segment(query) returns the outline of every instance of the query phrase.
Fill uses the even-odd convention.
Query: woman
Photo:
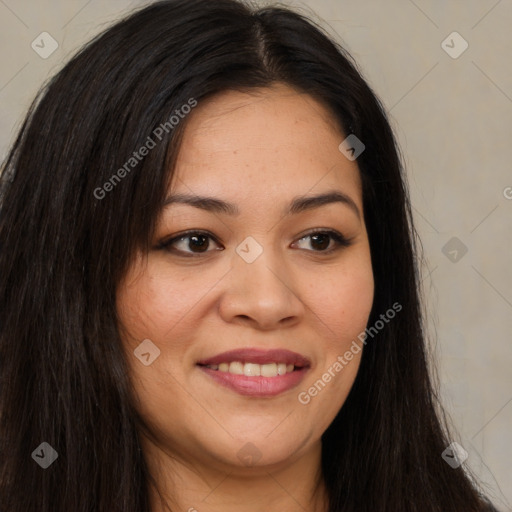
[[[403,173],[393,135],[381,106],[347,54],[308,20],[283,8],[251,9],[235,0],[172,0],[152,4],[110,28],[87,45],[53,79],[31,109],[4,167],[0,216],[1,504],[8,512],[218,510],[465,512],[486,510],[486,502],[466,474],[461,453],[451,445],[429,376],[420,308],[414,232]]]

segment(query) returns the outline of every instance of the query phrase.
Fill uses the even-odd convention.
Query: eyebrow
[[[348,195],[336,190],[332,190],[317,195],[309,196],[298,196],[293,199],[284,213],[287,215],[292,215],[317,208],[329,204],[336,203],[340,203],[349,207],[357,216],[360,220],[361,216],[359,209],[353,200]],[[194,207],[211,212],[236,216],[240,214],[239,208],[234,204],[217,198],[178,193],[167,197],[164,203],[164,207],[168,205],[177,203],[182,204],[187,204]]]

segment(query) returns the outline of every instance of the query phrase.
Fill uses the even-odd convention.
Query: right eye
[[[159,244],[158,248],[179,255],[177,256],[194,257],[211,251],[207,251],[211,244],[209,240],[213,240],[216,245],[219,245],[214,236],[207,232],[199,231],[187,231],[164,241]]]

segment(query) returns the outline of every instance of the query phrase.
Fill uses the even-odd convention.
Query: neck
[[[279,510],[283,512],[328,512],[327,492],[321,471],[321,440],[299,458],[270,466],[250,467],[224,465],[197,460],[165,450],[144,436],[144,450],[150,473],[154,480],[150,490],[151,512],[167,512],[177,510],[191,512],[259,512],[263,510]]]

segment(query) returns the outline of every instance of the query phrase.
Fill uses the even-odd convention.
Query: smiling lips
[[[222,353],[210,358],[197,362],[198,367],[220,384],[233,390],[242,395],[257,396],[274,396],[295,387],[304,377],[310,366],[309,360],[299,354],[285,350],[240,349]]]
[[[217,365],[207,365],[208,368],[222,372],[228,372],[237,375],[253,376],[274,377],[293,372],[295,368],[293,364],[277,363],[274,362],[261,365],[254,363],[243,363],[240,361],[234,361],[230,363],[225,362]]]

